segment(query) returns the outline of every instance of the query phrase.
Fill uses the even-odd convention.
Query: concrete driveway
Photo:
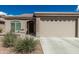
[[[42,47],[44,53],[47,54],[78,54],[79,52],[79,38],[41,38],[40,40]]]

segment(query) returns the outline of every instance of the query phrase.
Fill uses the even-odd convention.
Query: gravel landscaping
[[[13,52],[13,48],[7,48],[3,47],[2,42],[0,42],[0,54],[15,54],[17,53]],[[35,50],[30,54],[43,54],[43,53],[40,42],[39,40],[38,43],[36,47],[35,46]]]

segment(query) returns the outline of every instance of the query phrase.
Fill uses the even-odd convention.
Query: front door
[[[35,35],[35,22],[33,21],[28,21],[27,24],[27,34],[34,35]]]

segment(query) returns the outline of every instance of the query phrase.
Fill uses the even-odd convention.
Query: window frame
[[[21,29],[21,22],[19,21],[11,21],[11,31],[12,29],[12,23],[14,23],[14,28],[15,28],[13,32],[19,32]],[[17,29],[17,24],[20,24],[19,28],[20,26],[20,29]]]

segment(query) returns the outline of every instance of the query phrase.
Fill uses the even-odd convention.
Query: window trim
[[[21,28],[21,22],[19,21],[11,21],[11,25],[12,23],[16,24],[13,26],[15,27],[14,32],[19,32]],[[20,23],[20,29],[18,30],[16,30],[17,26],[17,23]],[[12,24],[11,27],[12,28]],[[12,30],[13,29],[11,29],[11,30]]]

